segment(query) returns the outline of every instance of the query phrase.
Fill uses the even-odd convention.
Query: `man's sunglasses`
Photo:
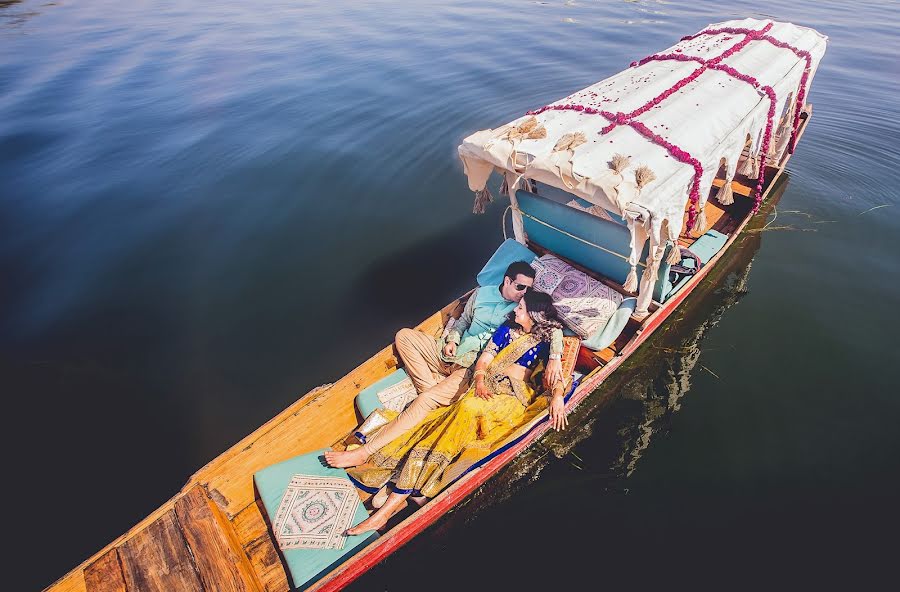
[[[517,291],[524,291],[531,287],[531,286],[523,284],[517,283],[513,283],[514,286]]]

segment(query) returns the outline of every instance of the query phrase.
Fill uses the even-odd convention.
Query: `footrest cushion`
[[[345,470],[324,466],[324,449],[295,457],[264,469],[254,474],[254,482],[271,528],[284,493],[294,475],[299,474],[318,476],[337,477],[350,481]],[[348,537],[343,549],[289,549],[280,551],[284,558],[285,566],[294,588],[302,590],[312,584],[350,556],[356,553],[378,537],[377,533],[368,533],[361,535]],[[352,524],[356,525],[368,517],[368,513],[361,502],[356,510]]]

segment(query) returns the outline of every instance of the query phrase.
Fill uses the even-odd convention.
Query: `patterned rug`
[[[284,550],[297,549],[343,549],[346,539],[343,533],[350,527],[360,500],[351,482],[343,478],[313,476],[297,474],[293,476],[286,490],[276,513],[273,529],[280,548]]]
[[[385,408],[399,413],[405,409],[405,408],[418,394],[410,378],[408,376],[394,385],[378,392],[377,396]]]

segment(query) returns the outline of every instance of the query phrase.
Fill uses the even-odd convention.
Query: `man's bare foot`
[[[366,462],[368,456],[363,446],[350,451],[327,451],[324,455],[326,461],[329,466],[336,468],[348,468],[357,466]]]

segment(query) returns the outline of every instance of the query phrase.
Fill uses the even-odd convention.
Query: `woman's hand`
[[[493,398],[493,393],[487,387],[484,382],[483,376],[477,375],[475,381],[475,395],[480,398],[486,400]]]
[[[568,423],[566,415],[565,404],[564,399],[562,394],[554,394],[551,398],[549,406],[549,410],[551,422],[551,426],[558,431],[564,430]]]
[[[562,380],[562,364],[560,359],[552,359],[548,361],[545,374],[546,378],[546,383],[549,385],[555,385],[557,382]]]

